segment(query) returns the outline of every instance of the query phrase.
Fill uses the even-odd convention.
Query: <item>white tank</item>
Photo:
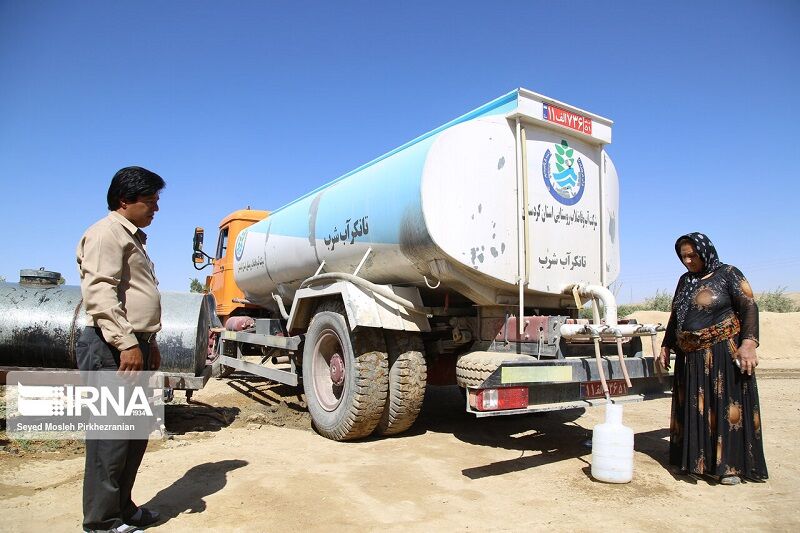
[[[529,295],[559,295],[567,285],[580,282],[609,285],[619,272],[617,174],[603,146],[611,141],[611,121],[520,88],[410,142],[271,213],[269,217],[242,232],[235,243],[235,280],[248,299],[262,305],[271,304],[273,292],[290,299],[302,281],[315,273],[324,260],[323,272],[353,272],[368,249],[372,250],[358,275],[376,283],[417,284],[441,282],[470,297],[482,290],[482,305],[514,297],[520,275]],[[517,137],[517,119],[522,131]]]

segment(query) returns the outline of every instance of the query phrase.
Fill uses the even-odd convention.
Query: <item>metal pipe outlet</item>
[[[617,311],[617,306],[615,298],[612,292],[604,287],[585,283],[581,283],[577,285],[577,291],[580,296],[586,297],[590,297],[599,299],[604,309],[605,324],[608,326],[616,326],[618,322]],[[564,292],[568,294],[572,292],[574,286],[569,286]]]

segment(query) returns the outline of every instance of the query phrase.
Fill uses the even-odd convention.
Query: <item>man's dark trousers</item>
[[[83,490],[83,530],[107,530],[120,526],[135,513],[137,508],[131,499],[131,493],[137,473],[147,446],[148,440],[100,440],[90,439],[88,434],[85,444],[86,457]],[[76,355],[79,370],[118,370],[120,362],[120,352],[103,339],[100,329],[95,327],[86,327],[78,340]],[[139,346],[144,357],[144,368],[148,369],[149,351],[149,343],[139,340]]]

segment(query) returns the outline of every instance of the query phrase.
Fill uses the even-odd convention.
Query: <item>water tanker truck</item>
[[[240,210],[223,219],[214,256],[203,252],[203,229],[195,230],[194,267],[214,266],[208,282],[222,326],[210,329],[217,367],[245,371],[297,387],[301,383],[317,431],[334,441],[402,433],[414,423],[429,385],[456,383],[465,390],[465,408],[477,416],[527,413],[645,399],[662,395],[667,385],[651,357],[642,357],[642,336],[654,340],[660,326],[620,320],[610,286],[620,272],[618,175],[605,146],[611,142],[612,121],[525,89],[517,89],[415,139],[274,211]],[[592,319],[579,319],[579,310],[590,304]]]

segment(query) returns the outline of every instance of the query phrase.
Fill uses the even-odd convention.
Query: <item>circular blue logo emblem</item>
[[[238,236],[236,241],[235,248],[234,253],[235,251],[235,258],[237,261],[241,260],[243,253],[247,234],[247,230],[243,230]]]
[[[574,159],[574,149],[570,148],[566,140],[562,140],[560,144],[555,144],[555,153],[549,149],[545,152],[542,163],[542,172],[545,184],[553,197],[559,202],[565,205],[574,205],[581,199],[585,186],[585,175],[583,163],[580,157]]]

